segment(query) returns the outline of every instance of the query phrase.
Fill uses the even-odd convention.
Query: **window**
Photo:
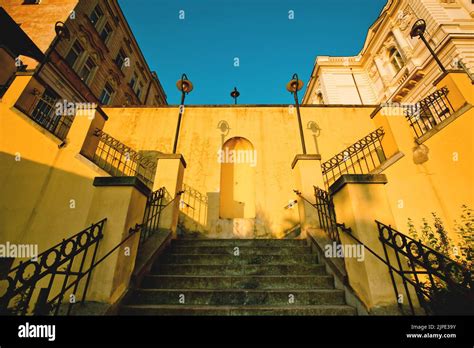
[[[88,58],[86,62],[82,68],[79,74],[79,75],[83,82],[87,84],[91,75],[92,72],[96,66],[96,65],[92,59],[90,58]]]
[[[396,74],[403,68],[404,64],[404,63],[403,59],[399,51],[394,47],[390,49],[389,54],[389,59],[394,69]]]
[[[141,83],[140,82],[136,90],[136,94],[139,99],[141,96],[141,95],[143,88],[143,84]]]
[[[122,68],[126,58],[125,51],[124,53],[123,49],[120,49],[115,61],[117,65],[121,70]]]
[[[91,23],[96,27],[97,27],[97,24],[102,17],[103,17],[103,13],[99,5],[97,5],[92,12],[89,18],[90,18]]]
[[[107,42],[112,32],[112,29],[108,22],[106,23],[100,34],[100,36],[103,41],[103,42]]]
[[[80,56],[84,51],[83,47],[81,46],[77,40],[76,40],[66,57],[67,58],[65,58],[70,67],[73,68],[75,64]]]
[[[135,90],[136,82],[137,84],[138,77],[136,73],[133,73],[132,79],[131,80],[129,84],[132,89]]]
[[[112,96],[114,92],[113,88],[111,87],[109,83],[106,83],[106,84],[99,98],[100,102],[104,105],[108,105],[111,102]]]

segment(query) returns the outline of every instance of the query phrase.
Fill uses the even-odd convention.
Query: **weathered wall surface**
[[[182,211],[187,217],[186,228],[192,231],[205,231],[208,236],[220,237],[226,228],[227,221],[219,221],[219,199],[221,171],[221,165],[218,161],[218,151],[226,140],[236,137],[242,137],[250,141],[256,151],[257,161],[255,169],[256,191],[256,206],[255,235],[281,237],[286,231],[299,223],[297,208],[285,209],[289,202],[295,199],[294,188],[294,178],[291,168],[291,163],[295,155],[302,152],[297,120],[296,110],[286,106],[262,106],[258,107],[232,106],[191,106],[185,108],[177,151],[183,154],[188,166],[185,171],[184,184],[194,192],[184,198],[189,205],[182,206]],[[342,108],[326,107],[305,107],[301,110],[308,153],[316,153],[318,147],[324,161],[365,135],[375,129],[369,115],[373,107]],[[103,130],[126,144],[138,150],[152,150],[167,153],[172,151],[178,113],[178,107],[165,107],[161,108],[109,108],[105,110],[109,118]],[[223,134],[217,125],[222,121],[226,121],[230,129]],[[314,134],[307,126],[311,121],[316,123],[321,130]],[[249,221],[240,221],[243,225]]]

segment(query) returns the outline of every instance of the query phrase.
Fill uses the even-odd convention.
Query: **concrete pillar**
[[[88,115],[86,113],[77,115],[75,117],[67,137],[68,146],[75,149],[88,159],[92,160],[96,151],[100,138],[95,135],[97,129],[103,129],[105,123],[108,118],[99,107]]]
[[[295,190],[301,191],[302,196],[314,203],[315,202],[314,191],[314,185],[324,189],[324,181],[321,168],[321,155],[317,154],[307,155],[300,154],[302,155],[296,155],[292,163],[292,168],[294,173],[295,183]],[[305,238],[307,230],[310,228],[320,228],[317,211],[313,206],[302,198],[298,198],[298,206],[300,218],[301,230],[301,237]]]
[[[351,174],[342,176],[329,188],[332,196],[338,221],[343,223],[352,230],[352,235],[384,259],[385,256],[375,219],[385,224],[394,226],[395,222],[384,186],[387,182],[386,176],[382,174],[372,175],[360,175]],[[371,314],[393,314],[398,313],[398,295],[394,289],[388,266],[365,249],[363,258],[349,257],[344,258],[349,283]],[[340,232],[340,238],[343,246],[353,246],[358,243],[344,232]],[[406,298],[403,285],[400,278],[395,276],[398,292]],[[388,249],[390,259],[394,258],[394,253]],[[416,296],[412,296],[412,300],[416,300]]]
[[[444,87],[448,88],[449,92],[447,97],[455,112],[468,103],[472,105],[474,104],[474,84],[469,77],[464,71],[448,71],[448,73],[441,75],[434,83],[434,84],[438,90]]]
[[[151,191],[137,177],[96,177],[94,181],[95,190],[87,219],[88,225],[107,218],[103,232],[104,236],[100,242],[96,261],[106,254],[129,236],[130,228],[142,223],[147,197]],[[113,304],[122,296],[128,287],[135,263],[140,234],[137,233],[110,255],[93,271],[91,280],[87,294],[86,301],[92,301]]]
[[[179,209],[180,199],[175,196],[182,190],[184,171],[186,167],[186,163],[183,156],[180,154],[160,154],[158,158],[157,168],[153,187],[153,191],[155,191],[162,187],[166,188],[165,204],[170,204],[162,211],[159,226],[160,229],[169,230],[173,233],[173,237],[176,237],[176,232],[179,214]]]

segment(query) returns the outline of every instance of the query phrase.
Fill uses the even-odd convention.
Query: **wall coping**
[[[161,159],[179,159],[183,165],[185,169],[187,166],[187,164],[182,154],[173,154],[159,153],[157,159],[158,157],[158,161]]]
[[[287,108],[290,106],[294,106],[294,104],[191,104],[187,104],[183,107],[188,108],[210,108],[208,107],[217,108],[283,108],[281,107]],[[300,108],[354,108],[367,109],[374,108],[378,106],[377,104],[363,104],[365,105],[357,104],[300,104]],[[118,105],[111,105],[103,106],[106,112],[108,109],[149,109],[172,108],[178,108],[182,105],[176,104],[169,104],[165,105],[128,105],[124,106]]]
[[[442,73],[433,83],[434,86],[436,86],[446,77],[450,74],[465,74],[469,76],[465,71],[460,69],[456,70],[454,70],[450,69],[452,70],[447,70],[447,71]]]
[[[333,183],[329,188],[329,194],[333,195],[343,188],[346,184],[384,184],[389,183],[385,174],[344,174]]]
[[[291,167],[293,170],[296,165],[298,161],[305,160],[321,160],[321,155],[319,154],[299,154],[297,155],[296,155],[292,162]]]
[[[146,186],[138,177],[132,176],[125,176],[121,177],[95,177],[93,182],[93,186],[97,187],[116,186],[130,186],[135,188],[139,191],[144,195],[148,197],[151,193],[151,189]]]

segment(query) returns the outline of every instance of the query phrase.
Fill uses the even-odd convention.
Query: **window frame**
[[[388,53],[389,57],[389,61],[391,65],[394,70],[396,75],[402,70],[405,65],[405,61],[404,61],[403,57],[397,47],[394,46],[389,49]]]
[[[92,25],[96,28],[97,28],[102,18],[104,18],[104,13],[102,9],[99,4],[97,4],[92,11],[89,16],[89,19]],[[94,21],[92,17],[93,17],[94,14],[97,17],[95,23]],[[100,15],[97,15],[97,8],[100,12]]]
[[[67,54],[64,58],[65,60],[72,69],[76,71],[78,66],[78,62],[82,56],[84,54],[85,50],[81,43],[76,39],[73,43]],[[76,55],[76,56],[73,63],[71,64],[68,57],[70,57],[70,56],[73,51]],[[76,44],[80,48],[80,52],[78,54],[75,49]]]
[[[92,58],[93,57],[88,57],[85,61],[78,73],[78,75],[85,84],[88,85],[92,79],[94,73],[98,66]],[[88,64],[90,62],[92,63],[92,67],[90,67],[89,72],[86,78],[83,77],[82,74],[84,70],[84,69],[89,67]]]
[[[102,41],[106,44],[107,44],[111,37],[114,30],[113,29],[109,22],[107,21],[102,28],[99,34],[100,37]],[[104,39],[103,34],[106,30],[107,31],[107,35]],[[108,27],[109,29],[106,28]]]
[[[111,102],[113,98],[115,91],[112,86],[109,82],[106,82],[99,97],[99,100],[102,105],[111,105]],[[105,102],[104,103],[104,98],[107,92],[108,96],[108,100]]]
[[[121,48],[120,48],[115,59],[115,62],[118,67],[122,70],[125,62],[125,60],[127,57],[125,51]],[[121,58],[121,63],[119,63],[119,58]]]

